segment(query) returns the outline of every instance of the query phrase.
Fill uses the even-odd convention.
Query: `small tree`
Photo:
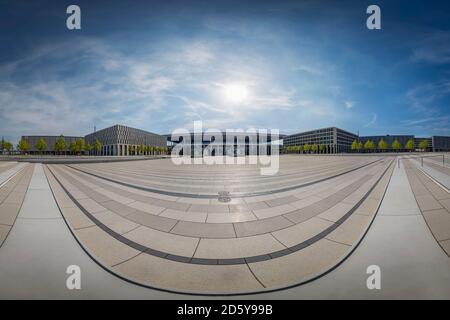
[[[30,147],[28,142],[27,140],[22,138],[19,142],[17,146],[17,149],[23,152],[24,152],[28,151]]]
[[[415,147],[414,142],[414,140],[413,139],[409,139],[406,144],[405,147],[407,150],[412,151],[413,151]]]
[[[356,139],[352,142],[351,149],[353,151],[355,151],[360,149],[359,146],[359,144],[357,140]]]
[[[89,156],[90,155],[93,148],[93,146],[91,144],[87,143],[85,143],[84,150],[88,152]]]
[[[76,142],[77,141],[72,141],[70,144],[69,148],[70,150],[73,154],[77,154],[78,152],[78,146]]]
[[[11,142],[7,141],[3,141],[2,145],[2,149],[4,149],[10,154],[13,149],[13,144]]]
[[[382,151],[386,151],[388,148],[388,144],[383,140],[385,139],[381,139],[378,144],[378,149]]]
[[[364,145],[364,149],[365,149],[370,152],[374,149],[374,145],[375,146],[373,142],[369,139],[369,141],[368,139]]]
[[[363,150],[364,146],[363,142],[361,140],[358,144],[358,149],[359,151]]]
[[[396,139],[395,139],[392,144],[392,149],[396,151],[397,152],[401,149],[401,145],[399,141]]]
[[[55,143],[54,150],[55,148],[55,152],[59,152],[60,153],[67,150],[67,144],[63,136],[60,136]]]
[[[95,139],[94,146],[93,144],[93,148],[98,156],[99,152],[100,153],[102,146],[102,145],[98,139]]]
[[[428,148],[428,141],[426,140],[422,140],[419,144],[419,149],[423,150],[421,151],[426,151]]]
[[[303,150],[307,153],[309,153],[310,149],[311,151],[311,146],[309,144],[305,144],[303,147]]]
[[[317,144],[313,144],[311,147],[311,151],[314,153],[317,153],[318,151],[318,145]]]
[[[324,153],[326,148],[327,147],[323,144],[320,144],[319,148],[320,152],[320,153]]]
[[[40,138],[37,143],[36,145],[36,149],[41,153],[47,149],[48,147],[48,146],[44,139],[42,138]]]

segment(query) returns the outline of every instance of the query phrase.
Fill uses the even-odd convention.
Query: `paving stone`
[[[194,222],[205,222],[207,217],[207,213],[205,212],[191,212],[181,211],[170,209],[165,209],[159,216],[165,217],[177,220],[189,221]],[[229,215],[228,213],[225,215]]]
[[[431,194],[427,194],[425,195],[416,195],[416,200],[421,210],[421,211],[425,211],[438,209],[442,208],[442,207],[437,200],[435,200],[433,196]]]
[[[158,230],[168,232],[174,227],[177,222],[177,220],[165,217],[157,216],[140,211],[136,211],[126,216],[126,219],[145,226]]]
[[[136,281],[157,287],[192,292],[215,293],[219,292],[228,293],[239,291],[246,291],[262,289],[261,285],[255,278],[245,264],[233,265],[213,265],[187,264],[160,258],[144,254],[142,254],[134,258],[113,268],[113,270]]]
[[[260,235],[240,238],[224,239],[201,239],[194,256],[200,258],[223,259],[239,258],[271,253],[272,252],[284,249],[286,248],[281,244],[270,234]]]
[[[423,214],[427,223],[430,227],[433,234],[438,241],[450,239],[450,213],[444,209],[440,209],[438,210],[424,211]]]
[[[21,206],[20,204],[12,203],[2,203],[0,206],[0,224],[8,225],[12,226],[19,212]]]
[[[70,207],[68,208],[61,208],[62,213],[65,218],[73,229],[85,228],[87,227],[94,226],[95,224],[92,220],[85,215],[79,208],[75,207]]]
[[[329,227],[334,224],[332,222],[317,218],[312,218],[306,221],[289,227],[278,231],[272,232],[273,236],[277,239],[287,247],[293,246],[305,241],[323,231]]]
[[[198,244],[199,238],[188,237],[172,234],[156,230],[143,226],[142,226],[123,235],[124,237],[140,244],[156,250],[165,252],[170,254],[188,257],[192,257]]]
[[[319,214],[318,217],[331,221],[335,222],[339,220],[341,218],[351,209],[352,209],[353,205],[348,204],[344,203],[339,203],[327,210]]]
[[[11,226],[5,225],[1,225],[0,223],[0,248],[5,240],[11,228]]]
[[[450,238],[449,240],[441,241],[440,244],[445,252],[446,252],[449,257],[450,257]]]
[[[234,229],[232,224],[220,223],[222,224],[212,224],[200,223],[184,221],[179,221],[175,226],[170,232],[176,234],[190,237],[211,238],[235,238],[236,236]]]
[[[113,200],[109,200],[101,203],[102,206],[122,216],[126,216],[136,211],[136,209],[120,203]]]
[[[277,216],[270,218],[261,220],[246,222],[235,223],[234,225],[236,232],[237,237],[243,237],[255,235],[262,234],[282,229],[293,225],[293,223],[287,219],[282,216]]]
[[[140,202],[141,201],[137,201],[127,204],[129,207],[145,212],[150,214],[157,215],[161,213],[164,209],[164,207],[157,206],[146,203]]]
[[[140,251],[136,250],[125,244],[115,239],[98,227],[97,226],[75,230],[75,233],[86,248],[97,257],[100,261],[108,266],[112,266],[136,256]]]
[[[287,255],[277,258],[259,262],[249,263],[249,267],[258,279],[267,287],[281,287],[298,283],[305,281],[329,269],[341,260],[349,250],[348,246],[340,244],[324,239],[323,239],[303,249]]]
[[[272,217],[277,216],[291,212],[296,210],[296,208],[290,205],[286,204],[287,205],[281,205],[281,206],[265,208],[263,209],[253,210],[253,212],[259,219],[263,219]]]
[[[123,234],[132,230],[138,227],[140,225],[118,215],[111,211],[105,210],[94,215],[97,220],[98,220],[109,228],[116,232],[116,233]]]
[[[86,210],[90,213],[93,214],[106,210],[106,208],[100,205],[95,201],[89,198],[87,199],[78,200],[79,204]]]
[[[206,222],[209,223],[235,223],[240,222],[253,221],[257,220],[256,216],[251,212],[237,212],[233,213],[208,213]]]
[[[366,230],[371,220],[371,217],[364,215],[356,215],[354,214],[349,217],[340,225],[336,229],[326,236],[326,238],[334,241],[346,244],[350,246],[355,244],[361,237]]]
[[[450,212],[450,199],[444,199],[446,200],[441,200],[439,201],[441,205],[445,208],[446,208],[446,210]]]

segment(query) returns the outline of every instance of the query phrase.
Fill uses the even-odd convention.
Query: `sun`
[[[247,99],[248,95],[248,90],[246,86],[242,84],[229,84],[224,86],[224,93],[226,98],[229,102],[236,103],[241,103],[245,101]]]

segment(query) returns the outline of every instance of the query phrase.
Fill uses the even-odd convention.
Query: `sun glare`
[[[241,84],[229,84],[224,86],[225,96],[227,100],[233,103],[241,103],[245,101],[248,96],[248,91],[246,86]]]

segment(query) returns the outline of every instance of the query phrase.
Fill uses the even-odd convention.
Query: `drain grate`
[[[218,200],[221,202],[230,202],[231,200],[230,193],[227,191],[222,191],[218,192]]]

